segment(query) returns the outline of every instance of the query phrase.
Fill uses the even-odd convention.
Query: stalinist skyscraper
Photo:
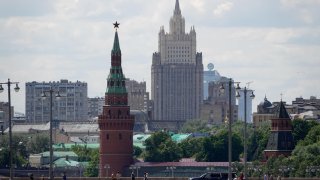
[[[186,120],[198,118],[200,113],[200,104],[202,103],[203,95],[203,74],[202,53],[198,53],[196,50],[196,32],[194,26],[192,26],[189,33],[185,33],[185,20],[181,13],[179,4],[179,0],[176,0],[175,8],[172,16],[170,19],[170,28],[169,33],[165,32],[164,27],[160,28],[158,43],[158,52],[153,53],[151,76],[151,80],[152,100],[154,101],[153,122],[169,122],[173,121],[178,122],[185,122]]]

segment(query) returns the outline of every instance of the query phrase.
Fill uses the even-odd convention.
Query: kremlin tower
[[[265,151],[264,149],[264,154],[265,160],[267,160],[272,157],[277,157],[281,155],[285,156],[286,157],[290,156],[291,153],[294,148],[294,144],[292,132],[292,125],[290,117],[285,107],[284,102],[281,101],[278,110],[278,114],[276,118],[271,119],[272,124],[271,129],[271,133],[269,137],[268,142],[266,149]]]
[[[111,172],[118,172],[123,173],[124,168],[130,166],[133,162],[133,142],[132,138],[133,134],[134,116],[130,115],[130,108],[128,105],[128,96],[125,85],[125,77],[122,71],[121,62],[121,53],[117,29],[116,29],[114,40],[113,48],[111,52],[111,66],[108,78],[107,79],[107,87],[105,95],[105,104],[103,107],[102,115],[99,115],[98,121],[100,132],[100,153],[99,176],[102,177],[110,176]],[[114,22],[115,28],[118,28],[119,24]]]

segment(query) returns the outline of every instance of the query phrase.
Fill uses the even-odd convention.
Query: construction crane
[[[254,82],[252,81],[246,83],[247,89],[249,89],[250,84]]]

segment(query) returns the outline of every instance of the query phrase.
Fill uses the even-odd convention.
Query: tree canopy
[[[152,134],[145,142],[146,150],[145,148],[144,161],[155,162],[178,161],[181,159],[182,155],[182,151],[180,147],[172,140],[170,135],[167,132],[161,131]]]

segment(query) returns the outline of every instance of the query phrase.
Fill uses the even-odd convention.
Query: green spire
[[[121,55],[120,45],[117,31],[116,30],[115,35],[114,42],[112,52],[112,54],[120,53]]]

